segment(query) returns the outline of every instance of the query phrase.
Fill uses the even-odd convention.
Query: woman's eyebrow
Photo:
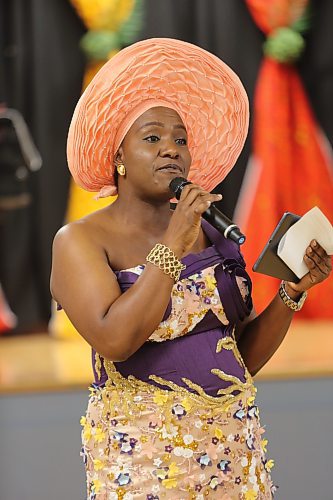
[[[149,126],[157,126],[164,127],[165,125],[164,123],[156,121],[151,121],[153,122],[148,122],[142,125],[139,129],[141,129],[145,128]],[[173,126],[173,128],[178,129],[176,128],[180,128],[186,131],[186,129],[184,125],[180,123]]]

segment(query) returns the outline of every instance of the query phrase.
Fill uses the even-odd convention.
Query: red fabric
[[[4,295],[2,291],[1,284],[0,286],[0,335],[5,332],[13,329],[16,325],[16,317],[12,312],[9,307],[7,303]]]
[[[308,0],[246,0],[246,2],[253,18],[260,29],[266,34],[268,34],[278,27],[291,26],[294,22],[300,18],[303,13],[305,8],[309,2]]]
[[[242,249],[249,268],[253,265],[277,223],[285,211],[290,211],[300,215],[317,205],[332,222],[333,218],[333,165],[326,142],[317,125],[302,84],[294,66],[279,63],[269,58],[264,58],[258,77],[254,106],[253,156],[256,167],[249,175],[248,183],[241,201],[238,219],[242,229],[247,236],[247,240]],[[294,22],[296,12],[299,16],[307,1],[288,1],[246,0],[251,12],[262,29],[267,32],[277,26],[281,26],[282,19]],[[330,279],[311,290],[304,307],[297,317],[306,318],[333,318],[333,279]],[[258,313],[264,308],[276,293],[279,281],[256,273],[251,273],[254,284],[254,303]],[[278,8],[276,18],[274,22],[274,8]]]

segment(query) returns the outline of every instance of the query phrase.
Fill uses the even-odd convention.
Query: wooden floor
[[[92,380],[92,373],[90,357],[90,348],[79,336],[69,339],[56,339],[46,334],[30,334],[25,336],[9,337],[0,338],[0,393],[14,393],[36,391],[63,391],[75,388],[86,389]],[[333,322],[298,322],[293,324],[283,344],[273,357],[257,376],[257,380],[277,380],[303,377],[333,377]]]

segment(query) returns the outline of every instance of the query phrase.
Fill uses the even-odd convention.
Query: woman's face
[[[185,127],[178,113],[172,109],[164,107],[154,107],[142,114],[132,125],[125,137],[117,155],[117,163],[124,163],[126,170],[126,175],[124,179],[118,178],[119,193],[121,194],[122,188],[135,192],[140,196],[158,198],[163,194],[170,198],[169,184],[174,177],[187,177],[191,162],[191,158],[187,143],[187,135]]]

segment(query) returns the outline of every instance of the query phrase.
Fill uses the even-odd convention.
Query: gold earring
[[[119,164],[118,166],[117,164],[117,171],[120,176],[125,176],[126,172],[126,169],[124,165],[123,164]]]

